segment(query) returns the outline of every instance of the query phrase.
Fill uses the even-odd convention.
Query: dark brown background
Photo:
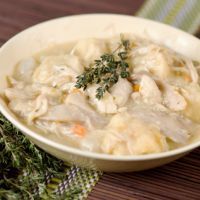
[[[128,14],[132,15],[141,5],[144,0],[110,0],[0,0],[0,44],[2,44],[12,36],[18,32],[30,26],[46,20],[63,16],[75,14],[90,13],[109,13],[117,13]]]
[[[88,200],[127,200],[134,199],[141,200],[139,199],[169,200],[200,200],[200,149],[197,149],[187,156],[177,161],[159,168],[142,172],[121,174],[105,173],[99,182],[89,196]],[[0,45],[1,45],[18,32],[30,26],[38,23],[42,21],[57,17],[74,14],[102,12],[129,14],[132,15],[137,11],[144,1],[142,0],[0,0]]]

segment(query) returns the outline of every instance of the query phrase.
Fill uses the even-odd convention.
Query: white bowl
[[[200,40],[191,35],[179,30],[166,25],[148,20],[130,16],[111,14],[88,14],[84,15],[70,16],[48,21],[32,27],[18,34],[2,46],[0,50],[0,93],[1,95],[6,87],[6,76],[11,74],[16,63],[22,59],[28,57],[45,48],[61,43],[89,37],[109,37],[124,32],[130,32],[143,37],[147,37],[153,40],[166,45],[176,51],[196,60],[200,60]],[[109,155],[87,152],[60,144],[47,138],[32,130],[18,120],[10,111],[4,101],[0,97],[0,111],[31,140],[42,149],[60,159],[74,163],[78,165],[106,171],[118,172],[137,171],[151,168],[165,164],[177,159],[186,154],[200,145],[200,141],[175,150],[162,153],[137,156],[123,156]]]

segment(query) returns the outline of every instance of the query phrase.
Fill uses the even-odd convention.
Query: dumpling
[[[101,144],[104,136],[107,131],[106,131],[102,129],[96,129],[98,130],[93,130],[85,136],[82,140],[80,145],[81,149],[88,151],[95,152],[102,152],[101,148]]]
[[[84,62],[86,66],[86,67],[90,64],[94,62],[94,60],[96,60],[100,58],[100,56],[108,51],[105,42],[102,40],[101,40],[93,38],[88,38],[90,39],[84,39],[79,41],[74,47],[71,52],[74,55],[76,55],[80,57]]]
[[[149,125],[137,119],[132,117],[127,113],[122,113],[114,116],[111,120],[107,128],[107,130],[102,142],[101,147],[102,151],[105,153],[119,155],[138,155],[152,153],[157,153],[168,150],[168,146],[165,138],[155,126]]]
[[[65,83],[74,82],[79,74],[83,72],[83,67],[79,60],[77,56],[71,55],[65,55],[63,56],[49,56],[45,57],[40,65],[35,71],[33,75],[33,80],[34,82],[44,84],[48,84],[54,87],[59,87],[65,84]]]
[[[150,107],[146,105],[140,105],[142,104],[135,106],[128,112],[132,115],[132,116],[141,120],[146,124],[153,124],[159,128],[165,136],[171,140],[176,143],[183,144],[185,144],[190,136],[192,132],[192,128],[196,125],[189,120],[189,119],[185,118],[179,114],[173,112],[169,112],[166,110],[161,111],[156,107]]]

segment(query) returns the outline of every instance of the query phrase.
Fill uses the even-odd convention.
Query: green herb
[[[53,157],[41,150],[37,147],[31,142],[22,134],[8,121],[3,117],[0,112],[0,199],[9,199],[13,200],[17,199],[40,199],[39,194],[46,193],[46,184],[45,182],[47,174],[53,176],[57,177],[63,175],[63,162]]]
[[[97,99],[101,99],[106,91],[108,91],[112,86],[118,82],[119,78],[119,77],[124,78],[128,78],[130,75],[129,70],[129,66],[127,62],[127,60],[130,48],[130,44],[129,40],[125,40],[122,35],[121,37],[121,41],[118,47],[115,51],[111,53],[107,53],[101,56],[100,59],[94,61],[94,64],[85,70],[83,74],[82,74],[77,77],[77,81],[75,85],[76,88],[83,88],[84,91],[88,86],[89,85],[95,83],[95,84],[99,84],[99,86],[96,91],[96,97]]]

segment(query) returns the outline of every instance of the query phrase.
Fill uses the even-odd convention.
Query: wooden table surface
[[[139,199],[172,200],[200,200],[200,148],[194,151],[187,156],[172,163],[158,168],[142,172],[121,174],[105,173],[88,197],[89,200],[127,200],[134,199],[141,200]],[[11,37],[20,31],[30,26],[49,19],[74,14],[103,12],[129,14],[134,14],[139,8],[144,1],[142,0],[62,0],[0,0],[0,46]]]

